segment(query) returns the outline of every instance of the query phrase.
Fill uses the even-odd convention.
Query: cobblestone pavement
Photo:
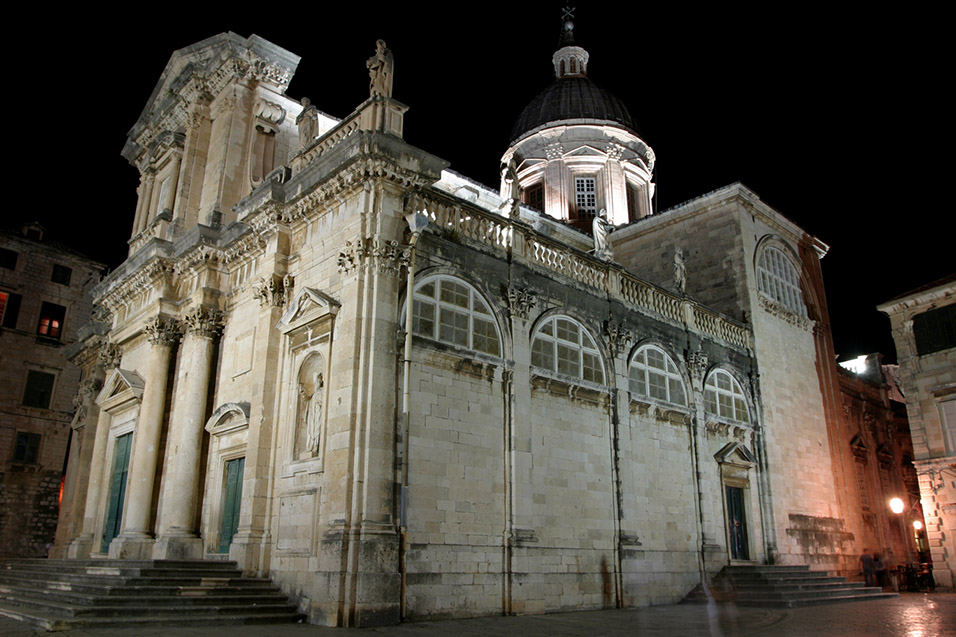
[[[474,619],[406,623],[398,626],[372,629],[334,629],[299,624],[287,625],[176,628],[166,627],[108,629],[77,629],[64,634],[68,637],[147,637],[169,635],[188,637],[323,637],[404,636],[427,637],[452,635],[459,637],[498,635],[517,635],[521,637],[608,636],[729,636],[760,635],[779,637],[834,635],[846,637],[956,637],[956,593],[908,594],[892,599],[808,607],[789,610],[740,609],[724,606],[712,612],[704,605],[678,605],[626,610],[591,611],[516,617],[490,617]],[[44,633],[10,620],[0,619],[0,636],[21,637]]]

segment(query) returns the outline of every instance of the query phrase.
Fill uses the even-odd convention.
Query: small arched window
[[[687,406],[687,401],[683,381],[674,362],[668,354],[658,347],[653,345],[648,345],[639,349],[632,359],[629,368],[629,388],[632,394],[645,398],[649,398],[681,406]]]
[[[446,276],[433,276],[425,279],[417,285],[414,292],[413,333],[427,338],[494,356],[501,356],[501,342],[495,319],[487,304],[478,292],[464,281]]]
[[[727,371],[720,369],[716,369],[709,375],[704,389],[705,411],[724,419],[747,424],[751,423],[745,395],[738,381]]]
[[[570,74],[575,74],[578,72],[577,69],[577,61],[575,57],[571,57],[570,60]]]
[[[548,371],[592,382],[604,384],[604,377],[600,355],[593,340],[586,330],[575,320],[565,316],[555,316],[547,319],[539,326],[532,340],[532,365]]]
[[[761,253],[758,263],[758,287],[759,291],[774,301],[782,305],[791,311],[802,316],[806,316],[806,310],[800,288],[800,277],[798,271],[783,251],[772,246],[767,246]]]

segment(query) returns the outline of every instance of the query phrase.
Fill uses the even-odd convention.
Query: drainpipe
[[[401,589],[400,600],[400,617],[405,620],[406,614],[406,541],[408,486],[408,470],[410,402],[410,380],[413,316],[413,296],[415,269],[415,250],[419,237],[430,221],[423,212],[411,211],[404,216],[411,232],[409,246],[409,259],[407,268],[405,328],[403,362],[402,432],[402,465],[399,508]]]

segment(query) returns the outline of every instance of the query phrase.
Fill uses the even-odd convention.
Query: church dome
[[[546,89],[538,95],[526,106],[512,129],[511,140],[515,141],[527,133],[541,126],[554,122],[583,119],[600,120],[617,124],[632,132],[636,131],[629,112],[621,100],[610,92],[600,87],[584,75],[559,77]]]

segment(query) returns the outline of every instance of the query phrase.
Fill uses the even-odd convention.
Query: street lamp
[[[893,513],[898,514],[902,513],[904,509],[904,503],[899,497],[895,497],[890,500],[889,504],[890,508]]]

